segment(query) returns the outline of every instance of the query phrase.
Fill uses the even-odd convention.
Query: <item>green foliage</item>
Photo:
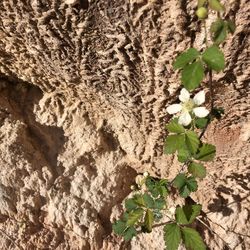
[[[182,71],[181,76],[181,80],[184,86],[187,90],[193,90],[200,85],[201,82],[204,77],[204,68],[202,63],[199,59],[199,61],[197,61],[185,66]]]
[[[225,62],[224,55],[216,45],[212,45],[211,47],[207,48],[204,52],[202,56],[203,61],[206,63],[209,68],[218,72],[224,69],[225,67]]]
[[[197,182],[193,176],[188,177],[184,174],[181,173],[176,176],[173,182],[173,186],[178,189],[181,197],[186,198],[191,194],[189,193],[196,191],[198,187]]]
[[[170,135],[166,138],[165,143],[165,148],[164,153],[166,154],[170,154],[174,153],[179,149],[181,149],[184,144],[185,139],[185,135],[183,134],[177,134],[175,135]]]
[[[221,4],[219,0],[208,0],[209,4],[209,6],[212,10],[219,11],[224,11],[225,9],[223,5]]]
[[[195,132],[191,131],[187,131],[185,134],[185,139],[186,145],[188,149],[191,154],[195,154],[197,152],[200,142],[200,141],[197,134]]]
[[[225,21],[220,18],[219,17],[216,21],[211,24],[210,31],[212,39],[213,40],[215,44],[219,45],[221,43],[226,39],[228,32],[232,34],[233,34],[235,30],[235,26],[233,22],[229,20],[227,20]]]
[[[178,119],[173,119],[169,122],[170,123],[166,125],[167,130],[171,133],[175,133],[180,134],[178,133],[183,133],[185,132],[185,128],[181,125],[178,123]]]
[[[186,227],[182,227],[181,230],[182,235],[185,247],[188,249],[195,250],[206,250],[206,247],[202,240],[202,239],[198,232],[192,228]]]
[[[191,48],[189,49],[185,52],[179,55],[176,59],[176,60],[173,65],[174,69],[181,69],[189,63],[195,60],[200,54],[195,48]]]
[[[176,210],[175,216],[177,223],[178,223],[182,225],[187,225],[193,223],[196,217],[199,216],[202,206],[198,204],[193,204],[195,205],[186,205],[182,207],[177,207]]]
[[[195,120],[195,125],[197,128],[202,129],[206,127],[209,121],[209,119],[207,118],[198,118],[196,119]]]
[[[188,196],[193,192],[197,191],[198,185],[197,180],[206,177],[206,169],[203,164],[208,161],[212,161],[215,157],[216,149],[214,145],[202,142],[202,138],[209,124],[215,118],[220,119],[224,113],[223,108],[213,108],[209,115],[204,118],[197,117],[197,115],[202,116],[202,108],[195,111],[200,111],[201,115],[193,110],[204,102],[204,97],[202,92],[198,93],[194,99],[188,99],[188,94],[183,90],[181,98],[182,112],[189,112],[191,119],[191,123],[184,126],[180,124],[178,117],[173,118],[166,126],[169,135],[165,138],[164,151],[165,154],[177,154],[178,160],[183,164],[181,169],[174,179],[170,181],[149,176],[145,173],[136,179],[136,185],[133,185],[134,194],[125,200],[125,211],[121,218],[113,223],[112,227],[114,232],[123,237],[126,241],[130,240],[139,233],[150,233],[154,227],[154,223],[160,221],[168,208],[166,200],[170,192],[175,193],[177,189],[179,194],[185,201],[185,205],[176,207],[175,218],[166,224],[164,228],[164,239],[167,250],[177,250],[180,244],[184,244],[187,250],[205,250],[206,247],[199,234],[194,228],[194,222],[201,212],[201,205],[195,203],[190,205]],[[187,90],[193,90],[199,87],[206,73],[209,72],[209,77],[211,77],[212,70],[218,72],[222,71],[225,67],[225,62],[224,55],[218,46],[224,42],[229,33],[234,33],[235,29],[234,23],[229,20],[223,20],[220,13],[217,13],[218,19],[210,26],[210,32],[213,44],[207,47],[203,53],[194,48],[189,49],[178,56],[173,64],[174,70],[180,70],[182,83]],[[224,11],[224,7],[219,0],[198,0],[198,9],[196,13],[201,20],[207,17],[208,9],[219,12]]]
[[[134,224],[138,222],[139,218],[140,220],[143,215],[143,211],[144,212],[142,208],[138,208],[134,210],[129,213],[128,216],[127,220],[126,225],[127,226],[129,227],[134,225]]]
[[[144,222],[145,228],[147,232],[151,232],[152,231],[152,227],[154,219],[154,215],[152,211],[148,209],[146,211]]]
[[[213,40],[215,44],[219,44],[223,42],[226,38],[227,34],[227,23],[225,22],[221,19],[218,19],[214,22],[213,22],[210,28],[211,35]]]
[[[146,180],[146,185],[148,189],[148,190],[152,195],[155,198],[164,198],[166,197],[168,193],[168,189],[167,187],[168,183],[166,179],[157,180],[157,179],[150,177],[149,176]],[[157,207],[159,205],[155,205],[157,209]]]
[[[200,179],[205,178],[206,174],[206,170],[204,166],[202,164],[194,162],[191,162],[188,167],[188,172],[194,176],[195,177],[202,178]]]
[[[199,152],[193,157],[197,160],[204,161],[211,161],[213,160],[215,156],[216,150],[215,146],[210,144],[204,144],[199,148]]]
[[[178,250],[178,247],[181,241],[181,231],[179,226],[175,223],[173,223],[165,225],[164,230],[164,237],[165,243],[167,250]]]

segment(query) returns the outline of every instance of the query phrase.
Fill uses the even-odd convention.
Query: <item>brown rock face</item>
[[[140,236],[127,245],[111,234],[111,221],[122,212],[121,202],[130,192],[129,188],[137,172],[147,171],[156,176],[171,178],[178,170],[179,166],[175,158],[163,156],[164,126],[170,117],[166,115],[165,106],[175,101],[180,90],[179,75],[173,71],[172,63],[177,54],[191,46],[199,48],[204,45],[204,29],[195,16],[196,1],[172,0],[64,0],[1,0],[0,5],[0,139],[0,249],[7,249],[149,249],[163,249],[162,232],[155,230],[152,234]],[[236,21],[237,30],[224,45],[227,67],[224,72],[215,76],[215,97],[217,105],[224,107],[226,115],[221,121],[213,123],[206,134],[206,139],[217,146],[217,159],[207,166],[208,176],[199,185],[199,192],[192,198],[202,203],[211,228],[217,235],[205,228],[201,229],[210,249],[223,249],[224,241],[233,249],[250,249],[249,200],[250,159],[249,84],[249,20],[250,6],[248,0],[223,1],[227,8],[225,16]]]

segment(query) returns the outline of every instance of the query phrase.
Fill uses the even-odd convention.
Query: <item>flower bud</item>
[[[148,172],[144,172],[143,176],[146,177],[150,176],[149,175],[149,173]]]
[[[140,186],[142,185],[142,180],[143,182],[144,176],[142,175],[137,175],[135,179],[136,184]]]
[[[207,9],[205,7],[201,7],[197,9],[199,10],[196,11],[196,15],[197,15],[199,19],[205,19],[207,17],[208,13]]]

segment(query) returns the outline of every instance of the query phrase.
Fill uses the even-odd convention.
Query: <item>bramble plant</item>
[[[164,226],[164,239],[167,250],[177,250],[180,244],[184,244],[187,249],[198,250],[207,249],[199,233],[194,228],[193,224],[202,211],[202,206],[196,203],[189,197],[191,193],[197,191],[198,187],[198,179],[205,178],[206,174],[205,162],[211,161],[215,158],[216,149],[214,145],[202,142],[202,138],[208,126],[215,119],[220,119],[224,112],[223,109],[214,106],[213,81],[212,76],[213,72],[219,72],[225,69],[225,62],[224,55],[219,46],[226,38],[228,33],[234,33],[236,27],[231,20],[224,20],[221,16],[225,9],[219,0],[198,0],[198,5],[196,14],[204,26],[205,30],[205,48],[202,52],[194,48],[190,48],[178,56],[173,64],[173,68],[180,71],[182,87],[179,97],[180,103],[171,105],[167,108],[167,112],[171,115],[175,115],[166,126],[169,135],[165,138],[164,154],[176,154],[179,161],[182,165],[180,170],[176,177],[172,180],[154,178],[147,173],[136,177],[135,184],[130,188],[134,191],[129,198],[125,200],[125,211],[121,219],[114,222],[113,227],[113,231],[117,234],[123,236],[126,241],[129,241],[139,233],[150,233],[153,227]],[[208,81],[210,96],[210,111],[204,106],[199,106],[205,103],[205,91],[201,90],[191,98],[192,92],[199,88],[205,76],[208,76]],[[166,200],[171,193],[175,194],[176,190],[181,197],[185,199],[185,205],[176,207],[174,212],[168,206]],[[208,44],[206,25],[206,19],[211,11],[217,12],[217,19],[211,24],[210,31],[212,45]],[[168,217],[168,222],[153,224],[156,222],[160,222],[163,217]]]

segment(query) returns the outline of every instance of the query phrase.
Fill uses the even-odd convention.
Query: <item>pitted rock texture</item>
[[[1,77],[0,88],[0,136],[1,140],[0,153],[0,245],[2,249],[163,249],[161,233],[155,229],[152,235],[140,236],[128,245],[111,233],[111,221],[122,212],[121,202],[126,196],[137,172],[149,171],[152,175],[170,178],[178,171],[179,166],[175,158],[163,156],[164,125],[170,119],[165,110],[167,105],[176,101],[181,87],[178,72],[173,71],[172,62],[179,53],[191,46],[204,48],[204,28],[194,15],[196,1],[163,0],[80,0],[76,1],[42,0],[1,0],[0,5],[0,73]],[[215,235],[203,225],[197,225],[201,230],[210,249],[224,249],[223,238],[232,249],[246,249],[250,248],[249,201],[250,134],[249,61],[249,20],[250,6],[247,0],[225,2],[227,9],[225,16],[236,21],[236,33],[228,39],[223,46],[228,66],[224,72],[216,75],[214,79],[216,105],[224,107],[226,114],[222,120],[212,123],[204,139],[217,145],[217,159],[208,166],[208,177],[200,182],[199,192],[192,198],[203,203],[210,228],[219,234]],[[204,80],[203,87],[207,88]]]

